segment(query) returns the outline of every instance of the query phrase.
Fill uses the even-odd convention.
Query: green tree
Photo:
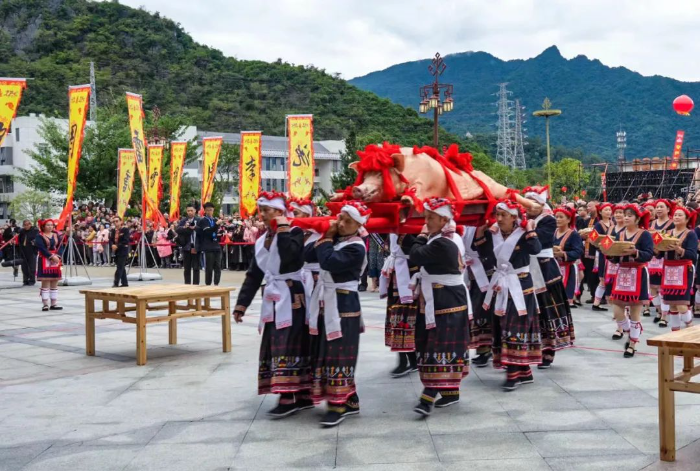
[[[551,164],[552,189],[550,187],[550,194],[553,200],[558,201],[563,194],[570,198],[575,195],[580,195],[580,190],[587,187],[591,177],[591,172],[584,170],[582,163],[578,160],[567,157]],[[545,164],[544,171],[544,177],[546,182],[547,168]],[[562,189],[564,186],[568,190],[564,193]]]
[[[14,198],[10,206],[10,210],[13,218],[20,221],[27,219],[35,223],[40,219],[45,219],[55,215],[60,209],[57,200],[50,195],[44,192],[33,190],[29,190],[23,192]]]

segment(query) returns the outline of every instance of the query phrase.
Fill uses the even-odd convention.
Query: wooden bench
[[[694,366],[694,357],[700,357],[700,325],[660,335],[647,340],[648,345],[658,347],[659,415],[660,454],[662,461],[675,461],[676,448],[675,443],[675,392],[700,393],[700,383],[689,381],[695,376],[700,374],[700,366]],[[676,375],[674,371],[674,356],[683,356],[683,372]]]
[[[223,352],[231,352],[231,327],[230,294],[235,288],[211,286],[199,286],[176,284],[151,284],[144,286],[103,289],[91,289],[79,290],[85,297],[86,333],[86,355],[95,356],[95,319],[114,319],[136,325],[136,357],[137,365],[145,365],[147,360],[146,337],[146,325],[154,323],[169,322],[169,344],[173,345],[177,344],[177,319],[191,317],[204,317],[221,316]],[[155,317],[147,317],[147,311],[165,311],[169,314]],[[212,299],[220,299],[220,307],[212,307]],[[96,310],[96,301],[102,301],[102,310]],[[128,316],[127,312],[135,312],[135,316]],[[112,309],[109,303],[117,305]],[[185,300],[186,304],[179,303]]]

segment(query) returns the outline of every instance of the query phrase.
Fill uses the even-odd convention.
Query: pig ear
[[[403,172],[405,165],[405,156],[401,153],[396,153],[391,156],[394,162],[394,166],[399,173]]]
[[[356,172],[357,173],[359,173],[357,168],[358,164],[358,162],[351,162],[348,166],[348,168]]]

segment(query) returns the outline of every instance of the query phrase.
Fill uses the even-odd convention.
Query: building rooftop
[[[288,142],[286,136],[273,136],[262,134],[262,155],[266,157],[286,157]],[[344,141],[314,141],[314,158],[321,160],[334,160],[340,158],[340,153],[345,149]],[[198,140],[204,137],[222,136],[225,143],[234,144],[240,144],[240,133],[225,133],[209,131],[199,131],[197,134]]]

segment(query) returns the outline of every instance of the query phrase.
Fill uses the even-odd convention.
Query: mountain
[[[144,94],[144,107],[149,110],[157,105],[163,114],[182,114],[200,128],[219,131],[261,130],[266,134],[283,135],[285,114],[313,113],[316,139],[343,139],[352,131],[360,141],[362,136],[391,140],[407,145],[429,143],[432,138],[432,123],[411,110],[350,85],[344,80],[313,67],[297,66],[282,62],[244,61],[225,56],[219,51],[199,44],[176,23],[159,15],[121,5],[117,2],[90,2],[83,0],[1,0],[0,5],[0,76],[32,78],[20,105],[20,115],[32,112],[65,117],[67,113],[67,86],[89,82],[89,61],[95,62],[98,105],[125,105],[124,91]]]
[[[484,52],[467,52],[445,56],[447,68],[440,80],[454,85],[454,111],[441,115],[441,123],[449,130],[459,135],[496,132],[496,95],[499,83],[507,82],[513,98],[520,98],[526,109],[527,135],[544,137],[544,123],[542,119],[532,117],[532,112],[541,108],[544,98],[549,96],[554,108],[563,110],[561,116],[551,119],[550,130],[552,144],[575,148],[613,160],[617,154],[615,134],[621,124],[627,132],[627,158],[671,155],[677,129],[686,130],[686,143],[695,148],[700,148],[700,121],[697,116],[685,117],[676,115],[672,108],[674,98],[684,93],[700,101],[700,82],[684,82],[660,76],[646,77],[623,67],[610,67],[581,55],[569,60],[563,57],[555,45],[531,59],[504,61]],[[396,103],[418,109],[418,87],[431,81],[432,77],[427,70],[430,60],[422,60],[397,65],[350,80],[352,84],[387,98]]]

